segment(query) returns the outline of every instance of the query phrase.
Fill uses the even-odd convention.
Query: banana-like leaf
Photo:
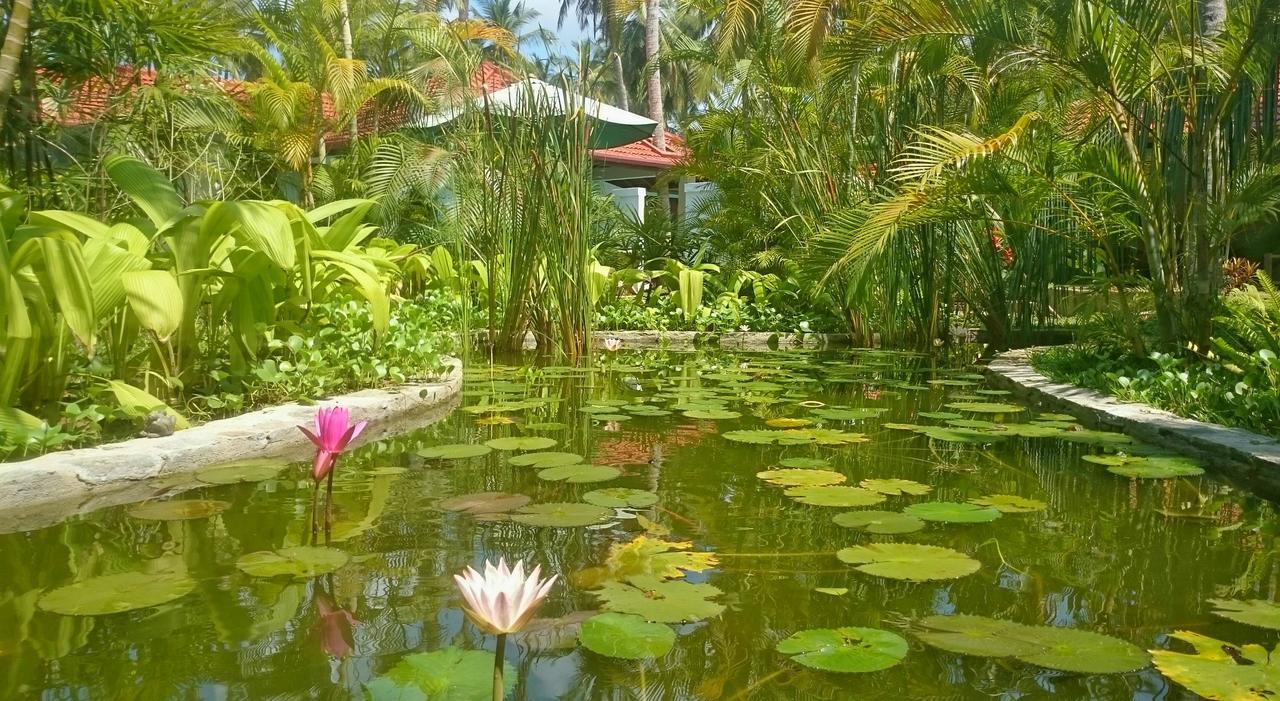
[[[145,270],[151,267],[151,262],[145,258],[106,240],[93,239],[86,242],[83,247],[83,257],[94,295],[94,309],[99,319],[105,318],[124,302],[125,291],[122,282],[122,276],[133,271]]]
[[[287,215],[278,207],[268,202],[256,201],[223,201],[214,203],[209,209],[201,226],[202,235],[230,234],[243,244],[266,255],[279,267],[286,270],[292,270],[296,263],[295,238]]]
[[[120,278],[131,308],[141,327],[154,332],[161,341],[166,341],[181,327],[184,311],[181,291],[175,277],[171,272],[162,270],[142,270],[124,273]]]
[[[678,293],[678,302],[685,315],[686,319],[692,319],[701,304],[703,293],[705,275],[704,271],[687,268],[680,270],[678,277],[679,288]]]
[[[374,204],[373,200],[354,198],[326,203],[306,212],[306,219],[312,223],[316,224],[332,217],[340,215],[357,207]]]
[[[122,410],[131,417],[142,418],[154,411],[162,411],[174,417],[176,422],[176,428],[183,429],[190,427],[189,421],[179,413],[164,402],[146,391],[119,380],[108,380],[107,385]]]
[[[389,326],[390,308],[390,299],[377,275],[377,271],[369,262],[354,254],[336,251],[314,251],[317,260],[323,260],[340,268],[355,285],[355,290],[369,302],[372,319],[372,325],[376,334],[383,334]]]
[[[43,237],[38,241],[44,261],[44,281],[50,289],[66,324],[76,338],[85,346],[87,354],[92,357],[96,340],[97,318],[95,311],[93,290],[82,256],[82,248],[79,242],[56,237]]]
[[[158,229],[178,215],[184,206],[181,199],[170,181],[161,173],[149,165],[135,158],[127,156],[113,156],[106,160],[106,168],[108,175],[116,185],[132,199]]]
[[[61,210],[44,210],[30,213],[28,223],[37,226],[47,226],[61,229],[65,229],[90,239],[110,239],[112,235],[111,231],[112,227],[84,214]]]
[[[45,425],[40,419],[19,409],[12,407],[0,407],[0,434],[7,434],[13,436],[25,436],[31,432],[42,429]]]
[[[331,250],[344,251],[373,233],[377,229],[366,229],[362,227],[363,221],[374,202],[368,201],[357,206],[341,217],[321,233],[325,246]]]

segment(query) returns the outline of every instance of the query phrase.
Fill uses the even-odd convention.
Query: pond
[[[462,406],[441,423],[355,451],[339,461],[329,549],[298,551],[309,540],[310,464],[250,463],[201,472],[199,488],[164,479],[150,503],[107,509],[36,531],[0,535],[0,697],[7,699],[452,699],[488,698],[490,656],[496,642],[467,621],[452,575],[487,558],[525,559],[561,576],[534,622],[505,646],[513,699],[785,699],[1020,698],[1195,699],[1151,664],[1147,650],[1176,649],[1159,668],[1213,685],[1243,684],[1265,699],[1273,679],[1264,653],[1244,644],[1276,645],[1279,610],[1265,602],[1211,604],[1210,599],[1271,600],[1280,581],[1273,548],[1277,522],[1270,504],[1209,476],[1192,462],[1018,403],[986,384],[970,365],[892,352],[749,354],[705,351],[601,353],[585,366],[473,365],[467,370]],[[641,646],[649,660],[613,657],[635,631],[625,625],[578,638],[584,622],[603,609],[622,613],[632,625],[664,628]],[[1200,655],[1172,636],[1178,630],[1213,637]]]

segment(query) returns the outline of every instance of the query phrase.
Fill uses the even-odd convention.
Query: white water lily
[[[622,346],[622,339],[611,337],[604,339],[603,344],[604,349],[611,352],[617,352]]]
[[[468,566],[462,574],[453,576],[466,602],[465,611],[473,621],[487,632],[501,636],[518,631],[530,620],[549,592],[558,575],[554,575],[544,581],[540,579],[541,567],[536,565],[526,577],[523,561],[517,561],[514,568],[509,568],[502,558],[496,566],[486,560],[483,574]]]

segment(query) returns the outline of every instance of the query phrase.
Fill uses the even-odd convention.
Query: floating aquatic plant
[[[518,561],[510,569],[501,557],[496,566],[486,560],[482,573],[469,566],[460,574],[453,577],[465,601],[464,610],[470,620],[487,633],[494,634],[497,640],[494,659],[492,693],[493,701],[502,701],[508,691],[503,683],[506,635],[520,631],[541,605],[557,579],[557,574],[542,580],[540,566],[536,566],[526,575],[523,561]]]
[[[880,577],[910,581],[922,581],[955,579],[972,574],[980,569],[980,562],[960,552],[944,547],[907,543],[874,543],[869,545],[844,548],[837,552],[837,558],[846,563],[855,565],[859,571]]]
[[[1145,667],[1150,661],[1148,654],[1140,648],[1123,640],[1094,632],[1067,628],[1028,625],[974,615],[930,616],[916,622],[920,629],[915,635],[934,647],[959,654],[983,657],[1012,657],[1027,663],[1061,671],[1091,674],[1101,674],[1131,672]]]
[[[791,660],[807,667],[824,671],[842,673],[863,673],[879,671],[899,664],[908,653],[908,642],[897,634],[879,629],[858,627],[844,627],[835,629],[815,629],[800,631],[779,642],[776,646],[777,652],[790,656]]]

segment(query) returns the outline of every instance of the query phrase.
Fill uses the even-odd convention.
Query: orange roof
[[[64,126],[82,126],[100,121],[112,115],[113,99],[156,84],[157,72],[151,68],[131,68],[121,66],[111,80],[93,77],[76,87],[66,98],[65,103],[50,101],[45,102],[45,114]],[[667,150],[658,151],[651,137],[634,143],[609,149],[599,149],[592,152],[593,158],[601,162],[664,169],[672,167],[688,155],[682,139],[675,134],[667,133]],[[360,137],[399,128],[408,121],[411,112],[408,103],[398,100],[388,103],[370,102],[361,108],[357,116]],[[470,81],[472,89],[482,92],[493,92],[507,87],[517,80],[510,70],[489,61],[483,61]],[[212,81],[237,100],[244,100],[248,94],[249,82],[212,76]],[[330,149],[344,147],[351,140],[347,128],[336,128],[325,135],[325,146]],[[335,120],[336,113],[331,96],[322,94],[321,106],[325,120]]]
[[[595,160],[607,163],[665,169],[673,167],[690,155],[682,138],[669,131],[666,135],[666,150],[659,150],[651,137],[629,144],[608,149],[593,150],[592,155]]]

